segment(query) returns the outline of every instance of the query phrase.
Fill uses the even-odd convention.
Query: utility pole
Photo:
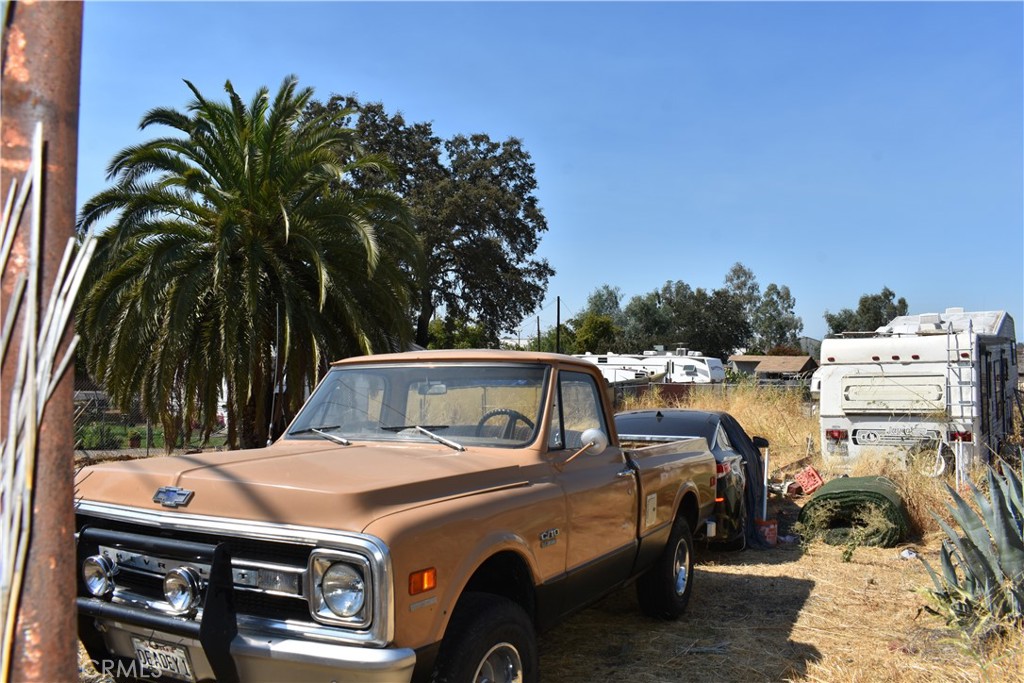
[[[79,2],[20,2],[13,0],[4,3],[0,128],[2,143],[0,170],[0,200],[5,199],[13,181],[20,185],[31,162],[33,131],[41,121],[44,136],[42,187],[31,188],[43,197],[37,217],[30,201],[23,215],[0,284],[0,308],[7,316],[17,278],[31,267],[39,270],[42,285],[33,301],[22,302],[45,310],[69,238],[75,233],[77,152],[83,5]],[[2,652],[10,681],[55,681],[77,679],[76,579],[73,504],[73,370],[65,373],[45,409],[39,427],[26,568],[18,602],[11,650]],[[13,389],[23,320],[18,321],[0,376],[0,433],[6,437],[8,412]],[[41,224],[40,263],[30,263],[30,225],[34,219]],[[65,349],[71,336],[69,331],[62,344]]]
[[[560,320],[560,295],[556,299],[556,347],[555,349],[556,353],[561,353],[560,336],[560,329],[561,325]]]

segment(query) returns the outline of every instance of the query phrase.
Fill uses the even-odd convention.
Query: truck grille
[[[288,595],[262,590],[254,585],[241,585],[236,578],[233,597],[238,615],[268,619],[312,622],[304,587],[305,571],[312,548],[306,545],[282,543],[242,537],[223,537],[212,534],[177,529],[171,530],[80,514],[75,523],[79,532],[87,528],[131,539],[142,537],[174,543],[190,543],[211,545],[226,544],[236,576],[243,571],[256,572],[260,566],[272,566],[289,570],[299,577],[296,582],[298,594]],[[107,554],[118,566],[114,599],[159,610],[166,604],[163,589],[163,575],[168,567],[183,564],[197,565],[187,553],[153,552],[142,547],[142,543],[127,540],[123,543],[97,542],[80,542],[78,548],[78,565],[91,554]]]
[[[394,589],[391,560],[387,546],[374,536],[346,531],[137,508],[81,499],[76,504],[76,535],[79,567],[89,569],[79,573],[77,603],[81,629],[93,633],[102,623],[149,629],[158,633],[197,638],[205,627],[209,636],[237,632],[384,648],[393,638]],[[366,600],[359,615],[347,621],[309,608],[321,600],[310,568],[319,557],[347,564],[363,574]]]

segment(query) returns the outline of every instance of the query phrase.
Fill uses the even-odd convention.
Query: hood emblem
[[[158,489],[153,497],[153,502],[158,503],[166,507],[175,508],[182,506],[187,506],[194,494],[194,491],[172,486],[165,486]]]

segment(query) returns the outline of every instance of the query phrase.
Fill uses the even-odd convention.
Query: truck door
[[[609,427],[605,422],[600,390],[593,376],[588,373],[561,371],[558,376],[549,435],[549,454],[566,496],[568,511],[567,530],[567,570],[571,576],[574,572],[600,576],[599,585],[606,586],[627,578],[635,553],[638,506],[636,480],[626,464],[621,450],[616,446],[610,446],[600,454],[585,452],[570,461],[565,462],[584,445],[581,436],[585,429],[596,428],[609,435]],[[580,587],[595,583],[581,576]]]

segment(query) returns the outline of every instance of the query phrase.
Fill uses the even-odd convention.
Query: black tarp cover
[[[754,520],[760,517],[765,494],[764,485],[764,464],[760,450],[754,446],[751,438],[736,419],[728,413],[719,412],[721,423],[734,447],[743,455],[745,466],[747,483],[746,490],[746,512],[747,516],[746,541],[748,548],[766,549],[770,546],[761,538]]]

